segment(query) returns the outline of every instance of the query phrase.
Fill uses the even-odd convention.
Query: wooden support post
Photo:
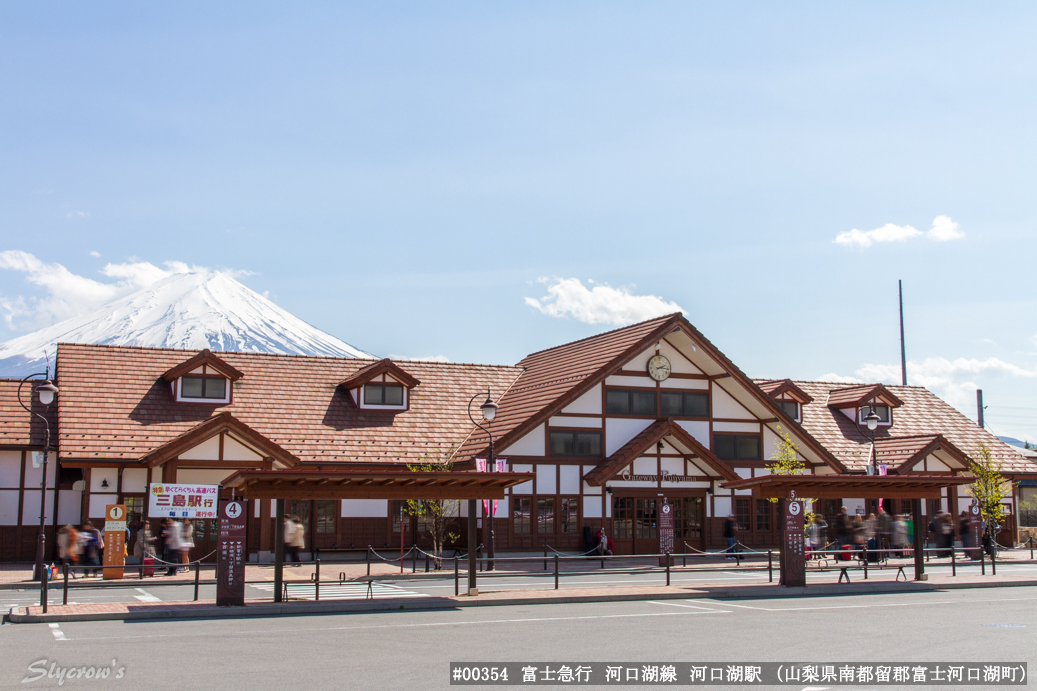
[[[912,499],[912,516],[914,535],[913,534],[914,550],[914,580],[919,581],[924,580],[924,547],[925,543],[924,532],[926,528],[923,522],[922,511],[922,499]]]
[[[276,508],[276,514],[274,530],[274,602],[278,603],[282,602],[283,573],[284,555],[284,530],[285,508],[285,500],[281,499],[275,500]]]
[[[477,566],[477,521],[476,517],[477,503],[476,499],[469,499],[468,504],[468,586],[469,595],[477,595],[477,578],[476,574]]]

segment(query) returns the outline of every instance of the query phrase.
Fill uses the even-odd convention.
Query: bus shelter
[[[780,500],[779,516],[783,516],[783,537],[781,546],[782,584],[789,586],[805,586],[805,560],[803,554],[803,520],[802,499],[911,499],[914,530],[914,580],[924,580],[924,526],[922,512],[922,499],[941,499],[946,488],[973,483],[972,477],[944,475],[870,475],[832,474],[827,475],[770,475],[725,482],[721,486],[733,490],[750,490],[754,498]]]
[[[281,602],[283,581],[285,500],[292,499],[468,500],[468,588],[470,594],[477,593],[476,571],[477,535],[477,500],[504,500],[506,488],[533,480],[533,473],[381,470],[334,470],[241,470],[222,482],[223,488],[229,488],[236,497],[249,500],[274,500],[276,516],[274,536],[275,552],[274,602]]]

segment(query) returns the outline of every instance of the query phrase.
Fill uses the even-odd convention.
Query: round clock
[[[657,354],[649,359],[647,366],[647,371],[649,375],[653,380],[661,382],[668,378],[671,372],[671,368],[669,360],[663,355]]]

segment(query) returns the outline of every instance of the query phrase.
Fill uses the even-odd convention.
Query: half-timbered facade
[[[57,457],[48,480],[48,526],[101,519],[106,503],[125,502],[132,514],[144,516],[148,482],[218,484],[239,470],[404,469],[412,465],[451,464],[456,472],[472,471],[489,450],[486,434],[470,422],[467,406],[485,391],[500,405],[491,425],[497,455],[512,471],[534,473],[533,480],[511,488],[497,507],[493,526],[498,550],[584,550],[586,534],[604,528],[622,553],[652,553],[659,550],[657,515],[663,500],[675,507],[677,548],[709,549],[721,546],[722,520],[733,515],[743,544],[776,545],[779,528],[773,503],[722,487],[723,481],[764,476],[781,434],[788,435],[808,473],[856,473],[881,464],[891,473],[962,473],[982,442],[1014,477],[1037,477],[1037,467],[923,388],[750,379],[681,315],[676,313],[531,354],[514,366],[330,358],[65,344],[58,345],[55,380],[61,390],[51,410],[33,404],[52,419]],[[39,520],[39,478],[33,475],[32,452],[42,450],[42,427],[17,404],[17,382],[0,380],[0,538],[4,559],[31,559]],[[381,547],[422,540],[420,518],[400,516],[399,499],[293,499],[286,511],[303,519],[309,549]],[[272,506],[264,501],[254,504],[248,540],[253,558],[267,558],[273,542]],[[199,554],[214,546],[215,525],[197,525]],[[950,494],[929,510],[956,510],[965,498]],[[861,423],[869,411],[880,417],[873,442]],[[857,508],[852,496],[841,503]]]

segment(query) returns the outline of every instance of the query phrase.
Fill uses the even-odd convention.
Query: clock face
[[[671,368],[669,360],[664,356],[656,353],[648,362],[647,370],[650,377],[656,381],[662,381],[668,378],[671,372]]]

